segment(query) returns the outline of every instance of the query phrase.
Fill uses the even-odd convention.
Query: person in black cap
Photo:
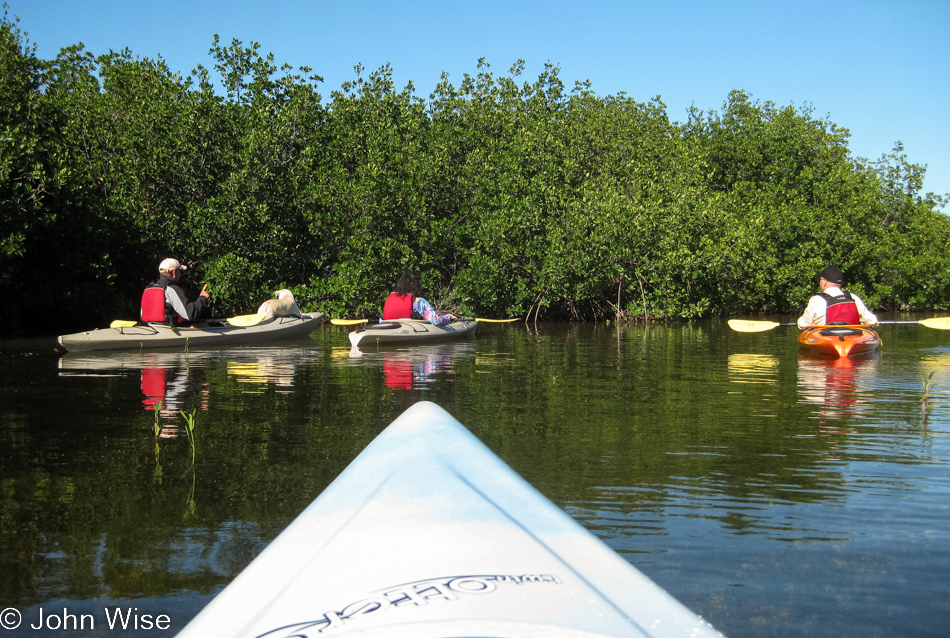
[[[873,326],[878,324],[878,319],[867,308],[863,301],[856,295],[841,288],[844,276],[841,270],[833,266],[828,266],[816,275],[822,293],[812,297],[802,315],[797,322],[798,328],[803,329],[813,326],[840,324]]]

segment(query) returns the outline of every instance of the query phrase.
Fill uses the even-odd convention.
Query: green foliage
[[[950,221],[940,212],[946,198],[920,192],[924,168],[909,162],[900,145],[875,163],[849,156],[848,131],[804,108],[755,101],[741,90],[731,93],[720,111],[691,110],[685,123],[671,122],[659,98],[640,103],[623,94],[599,98],[585,82],[568,91],[551,63],[534,81],[525,81],[523,60],[497,76],[485,59],[455,87],[446,74],[426,100],[418,97],[412,84],[397,90],[388,65],[367,74],[362,67],[325,101],[316,89],[322,79],[307,67],[279,66],[253,42],[211,43],[212,72],[200,65],[187,78],[170,71],[164,61],[135,57],[129,50],[95,56],[76,44],[49,61],[39,60],[15,21],[5,17],[0,29],[0,288],[12,308],[0,318],[0,330],[63,329],[63,315],[88,327],[135,315],[140,292],[162,258],[172,255],[189,265],[189,285],[209,283],[216,315],[249,313],[279,288],[290,288],[304,310],[322,310],[334,316],[375,316],[394,281],[407,268],[421,273],[429,296],[437,295],[456,312],[487,317],[529,316],[545,319],[688,319],[717,314],[798,311],[814,291],[813,274],[829,263],[847,272],[847,284],[877,309],[946,308],[950,299]]]
[[[36,130],[34,110],[37,106],[36,59],[17,23],[5,20],[0,26],[0,202],[3,206],[3,214],[0,218],[0,261],[4,272],[10,257],[22,255],[25,249],[26,236],[30,231],[43,190],[43,183],[48,172],[37,152],[41,145],[40,132]]]

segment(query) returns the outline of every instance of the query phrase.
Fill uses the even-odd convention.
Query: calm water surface
[[[271,540],[393,419],[418,399],[441,404],[538,489],[664,588],[729,636],[946,636],[950,610],[950,333],[911,326],[882,326],[883,348],[878,357],[840,361],[809,358],[799,352],[793,329],[742,335],[713,320],[691,326],[633,328],[558,324],[481,324],[479,338],[457,344],[351,355],[343,328],[325,326],[308,339],[276,347],[184,352],[132,352],[102,356],[61,356],[51,340],[0,341],[0,609],[16,608],[24,623],[9,636],[110,636],[104,609],[170,618],[170,629],[122,633],[173,636]],[[94,616],[95,629],[29,629],[43,613],[63,611]],[[194,418],[194,436],[189,438],[186,415]]]

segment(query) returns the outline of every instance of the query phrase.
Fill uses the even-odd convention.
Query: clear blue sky
[[[950,0],[801,0],[796,1],[648,0],[568,2],[554,0],[456,2],[446,1],[201,0],[149,2],[130,0],[6,0],[43,59],[54,58],[61,47],[81,42],[95,55],[128,48],[138,57],[163,57],[172,69],[187,74],[198,64],[214,67],[208,52],[215,33],[227,44],[233,39],[260,42],[262,53],[274,52],[277,64],[308,65],[326,80],[320,89],[325,98],[343,82],[355,78],[353,68],[359,62],[370,71],[390,62],[398,88],[412,80],[419,96],[428,96],[444,70],[457,85],[465,73],[475,74],[478,57],[486,57],[496,74],[503,74],[519,57],[527,62],[525,79],[534,80],[548,60],[561,68],[560,77],[570,89],[576,80],[590,80],[597,95],[624,93],[641,102],[660,95],[672,120],[683,121],[691,103],[704,110],[719,110],[732,89],[745,89],[755,100],[814,107],[816,116],[825,116],[851,131],[850,149],[854,156],[877,159],[901,140],[911,161],[929,166],[923,191],[950,192]]]

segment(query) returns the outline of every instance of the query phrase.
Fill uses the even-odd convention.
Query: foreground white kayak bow
[[[371,443],[332,484],[179,634],[179,638],[216,637],[316,638],[320,636],[447,638],[466,636],[572,638],[665,636],[696,637],[720,635],[708,624],[692,613],[537,492],[441,407],[423,401],[412,406]]]

